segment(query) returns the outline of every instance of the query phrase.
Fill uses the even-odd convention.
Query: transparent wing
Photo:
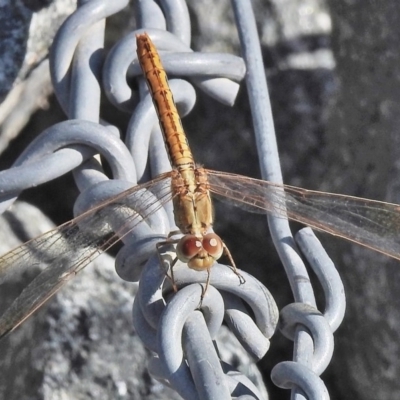
[[[314,228],[359,244],[400,260],[400,205],[343,195],[308,190],[285,185],[281,185],[237,175],[207,170],[210,186],[210,191],[219,197],[251,212],[270,213],[275,216],[286,217]]]
[[[122,238],[141,222],[153,214],[172,198],[169,174],[164,174],[152,181],[132,188],[94,208],[55,229],[35,238],[0,257],[0,282],[4,281],[17,272],[28,271],[39,267],[41,271],[19,295],[0,317],[0,338],[17,327],[56,292],[61,288],[66,281],[77,273],[102,253]]]

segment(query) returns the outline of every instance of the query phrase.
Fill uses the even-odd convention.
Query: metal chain
[[[186,3],[182,0],[166,0],[161,3],[162,9],[152,0],[137,2],[138,29],[119,40],[103,60],[105,18],[118,12],[128,5],[128,0],[87,0],[80,2],[77,11],[69,17],[55,36],[50,60],[52,79],[57,97],[69,119],[48,129],[32,142],[9,170],[0,172],[1,210],[6,210],[22,190],[46,182],[72,170],[81,194],[77,200],[74,211],[76,215],[138,183],[146,181],[170,169],[155,111],[143,80],[135,52],[135,34],[146,30],[162,54],[162,60],[166,70],[175,76],[190,77],[190,82],[174,78],[170,83],[181,114],[186,115],[193,107],[195,99],[194,85],[222,103],[233,104],[239,87],[238,83],[245,75],[263,178],[277,182],[282,181],[271,110],[258,37],[250,0],[232,0],[244,59],[228,54],[203,54],[190,50],[190,21]],[[237,277],[228,267],[218,264],[213,267],[210,287],[199,309],[202,287],[198,284],[205,281],[205,273],[195,272],[178,262],[174,268],[177,283],[182,289],[165,299],[165,269],[160,267],[159,258],[155,253],[155,245],[176,229],[171,205],[167,204],[123,238],[124,246],[116,258],[117,273],[125,280],[141,282],[133,307],[134,326],[147,347],[155,353],[149,367],[153,375],[176,390],[185,399],[228,399],[232,397],[262,399],[262,395],[247,378],[220,361],[215,338],[223,320],[254,359],[258,360],[266,354],[277,323],[277,308],[269,291],[253,277],[241,271],[247,282],[237,286]],[[294,341],[294,361],[280,363],[272,370],[272,379],[277,386],[293,389],[293,399],[328,399],[329,395],[319,375],[326,369],[333,352],[333,333],[343,318],[345,303],[343,287],[335,268],[310,229],[304,229],[293,239],[286,219],[268,216],[270,230],[290,282],[296,303],[286,306],[281,312],[281,332]],[[123,143],[117,128],[100,119],[100,97],[102,89],[114,107],[132,114]],[[297,250],[298,244],[321,283],[325,294],[326,307],[323,313],[318,311],[306,268]],[[113,179],[109,180],[93,154],[103,154],[111,168]],[[139,79],[139,92],[132,91],[127,82],[127,76]],[[170,264],[174,257],[173,248],[166,248],[163,256],[164,264]],[[256,321],[250,317],[249,307]],[[144,191],[141,196],[152,196]]]
[[[294,295],[295,303],[282,310],[280,326],[291,325],[290,334],[286,330],[282,330],[294,343],[294,351],[293,362],[280,363],[272,370],[272,379],[277,386],[293,390],[292,399],[328,399],[329,395],[323,382],[319,377],[330,361],[333,351],[333,332],[343,317],[345,305],[344,290],[340,279],[331,261],[309,229],[299,233],[297,237],[302,250],[321,281],[325,282],[332,276],[332,286],[324,284],[325,294],[331,301],[325,311],[330,318],[333,313],[335,323],[320,323],[320,337],[325,338],[322,351],[316,352],[316,338],[314,334],[317,330],[310,327],[317,323],[315,315],[319,316],[318,320],[324,321],[324,315],[317,310],[313,289],[305,265],[300,257],[287,220],[268,215],[269,227],[273,240],[286,271]],[[239,0],[232,0],[235,15],[247,69],[246,82],[251,106],[261,170],[264,179],[282,183],[282,178],[270,104],[257,31],[250,3]],[[307,317],[311,318],[312,323],[305,324]],[[307,240],[308,235],[312,238]]]

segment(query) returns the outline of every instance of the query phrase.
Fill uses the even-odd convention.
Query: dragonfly
[[[208,271],[224,252],[231,255],[220,238],[212,232],[212,209],[210,193],[214,196],[250,211],[290,219],[324,232],[346,239],[396,259],[400,260],[400,205],[344,195],[309,190],[233,174],[196,167],[169,87],[167,78],[156,49],[147,34],[137,36],[138,56],[152,95],[166,143],[173,170],[160,175],[148,182],[131,188],[87,211],[70,221],[21,245],[0,257],[0,282],[5,281],[17,271],[28,271],[35,265],[41,267],[40,271],[12,302],[0,317],[0,338],[11,332],[47,301],[71,278],[77,274],[100,254],[122,239],[140,224],[151,219],[154,214],[169,202],[173,201],[176,224],[184,235],[177,245],[177,258],[188,264],[189,268]]]

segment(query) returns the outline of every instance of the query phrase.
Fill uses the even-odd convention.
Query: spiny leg
[[[171,282],[174,292],[178,291],[177,285],[176,285],[173,272],[173,268],[178,260],[178,257],[175,257],[170,265],[170,276],[165,268],[165,274],[166,276]],[[165,241],[159,242],[156,244],[156,248],[160,263],[160,265],[164,265],[164,261],[161,255],[161,251],[158,249],[162,246],[166,244],[174,244],[178,243],[178,240],[169,240]]]
[[[202,285],[202,293],[201,295],[199,308],[201,308],[204,297],[208,289],[210,282],[211,273],[210,268],[207,268],[207,278],[204,288]]]
[[[230,252],[228,248],[225,244],[226,243],[222,242],[223,246],[223,252],[228,258],[232,266],[233,272],[238,276],[240,284],[244,284],[246,281],[244,277],[238,272],[236,265]]]
[[[171,281],[173,289],[175,293],[178,291],[178,288],[175,282],[174,274],[173,269],[173,268],[178,260],[178,257],[175,257],[175,258],[171,264],[170,269],[170,277],[167,273],[167,276]]]

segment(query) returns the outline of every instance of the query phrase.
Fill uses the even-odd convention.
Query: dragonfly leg
[[[177,284],[176,286],[174,275],[173,268],[178,260],[178,257],[175,257],[175,258],[171,264],[170,269],[170,276],[167,274],[166,273],[167,276],[171,281],[173,288],[173,289],[175,293],[178,291]]]
[[[206,282],[202,296],[202,298],[203,298],[207,291],[210,283],[210,279],[211,275],[210,272],[210,268],[208,268],[207,271],[207,278]]]
[[[170,265],[170,276],[165,268],[165,274],[166,276],[171,282],[174,292],[178,291],[177,285],[176,285],[173,272],[173,268],[178,260],[178,257],[175,257]],[[156,245],[157,253],[159,258],[160,264],[160,265],[164,266],[164,261],[161,255],[160,247],[167,244],[175,244],[179,241],[177,240],[165,240],[167,241],[158,242]]]
[[[207,278],[204,288],[202,285],[202,292],[200,300],[199,308],[201,308],[204,297],[205,296],[209,286],[210,282],[211,272],[209,267],[207,270]]]
[[[174,230],[176,231],[172,231],[168,234],[168,238],[172,237],[173,236],[178,234],[182,234],[183,233],[179,230]]]
[[[238,276],[240,284],[244,284],[246,281],[244,277],[238,272],[236,265],[230,252],[228,248],[223,241],[223,252],[228,258],[232,266],[233,272]]]

